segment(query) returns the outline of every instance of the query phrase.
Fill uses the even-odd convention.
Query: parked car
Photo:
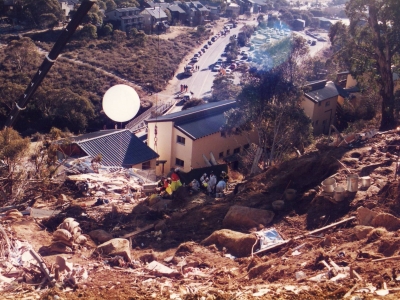
[[[208,49],[208,45],[206,43],[204,46],[205,49]]]
[[[225,72],[227,74],[232,74],[232,70],[228,69],[226,69]]]
[[[197,52],[195,55],[194,53],[194,57],[197,57],[195,58],[199,57],[199,55]]]
[[[212,40],[208,41],[208,45],[212,45],[212,41],[210,41]]]
[[[221,68],[221,66],[220,65],[216,65],[213,67],[213,71],[217,71],[216,72],[220,70]]]
[[[226,51],[225,53],[224,51],[221,55],[222,57],[226,57],[227,55]]]
[[[311,46],[315,46],[316,45],[316,41],[314,39],[311,43]]]
[[[193,62],[198,62],[199,58],[198,60],[198,57],[194,57],[190,60]]]
[[[237,68],[237,64],[236,63],[232,63],[230,66],[231,71],[232,70],[235,70]]]

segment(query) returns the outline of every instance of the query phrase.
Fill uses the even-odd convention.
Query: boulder
[[[179,272],[164,265],[156,261],[152,261],[152,262],[148,264],[145,268],[152,273],[158,276],[162,276],[171,277],[179,276],[180,274]]]
[[[163,199],[159,201],[150,207],[152,208],[150,209],[157,211],[163,211],[169,209],[172,203],[172,200],[167,200]]]
[[[379,213],[372,221],[372,226],[377,227],[384,227],[386,230],[391,231],[395,231],[399,229],[400,229],[400,219],[390,214],[386,213]]]
[[[359,225],[371,226],[372,222],[372,220],[376,217],[377,213],[370,210],[370,209],[360,206],[357,210],[357,216],[359,223]]]
[[[354,233],[359,240],[366,238],[370,232],[375,228],[371,226],[358,225],[354,227]]]
[[[223,226],[229,228],[250,228],[257,227],[261,224],[265,226],[271,222],[274,217],[274,213],[271,211],[252,208],[241,206],[235,205],[230,208],[223,221]]]
[[[257,240],[256,236],[253,234],[246,234],[234,231],[227,229],[223,229],[214,232],[207,238],[200,243],[206,246],[214,244],[220,248],[224,247],[228,250],[226,251],[236,257],[244,257],[250,255],[253,247]]]
[[[108,256],[122,256],[126,261],[130,262],[131,260],[131,255],[129,241],[126,239],[119,238],[115,238],[108,241],[100,245],[96,248],[95,253],[98,254]]]
[[[104,243],[114,238],[113,237],[110,233],[109,233],[103,230],[99,229],[98,230],[94,230],[90,232],[89,231],[89,236],[96,242],[100,243]]]

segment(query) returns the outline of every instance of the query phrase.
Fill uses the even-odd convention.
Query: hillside
[[[51,266],[59,255],[87,271],[87,280],[75,274],[76,284],[64,280],[64,290],[53,288],[47,291],[33,291],[29,284],[7,286],[7,295],[15,299],[38,295],[43,299],[52,299],[55,294],[64,299],[148,299],[153,298],[168,299],[339,299],[345,296],[354,299],[368,299],[378,294],[388,294],[385,299],[398,299],[400,270],[395,259],[399,255],[400,201],[398,190],[398,177],[395,173],[400,143],[399,133],[394,131],[376,135],[368,140],[341,147],[327,147],[323,150],[310,150],[300,157],[271,168],[241,183],[234,194],[232,188],[225,198],[211,198],[202,193],[191,195],[186,187],[180,187],[173,200],[156,201],[149,199],[125,201],[124,189],[104,195],[111,203],[93,206],[98,196],[84,197],[70,185],[65,185],[52,199],[37,199],[33,207],[54,208],[64,198],[65,210],[47,219],[34,219],[29,216],[1,222],[11,240],[26,240],[37,252],[41,253],[47,266]],[[84,245],[62,254],[52,253],[52,237],[58,225],[69,216],[76,219],[84,235],[100,228],[116,238],[130,233],[132,262],[126,263],[121,256],[115,259],[92,256],[96,243],[87,235],[88,242]],[[364,189],[361,184],[357,192],[346,192],[343,201],[337,202],[332,196],[321,189],[321,182],[329,177],[335,178],[337,183],[346,187],[346,178],[350,173],[370,177],[372,184]],[[270,223],[253,226],[245,226],[242,219],[236,218],[237,223],[228,224],[225,216],[230,209],[238,206],[273,211],[275,215]],[[258,254],[253,254],[259,247],[255,232],[264,228],[275,228],[286,242]],[[282,210],[273,210],[272,202],[283,197],[284,191],[289,188],[296,190],[295,198],[286,201]],[[33,270],[26,269],[23,278]],[[115,177],[114,186],[121,180]],[[162,263],[166,269],[158,269]],[[40,276],[30,282],[38,282]]]

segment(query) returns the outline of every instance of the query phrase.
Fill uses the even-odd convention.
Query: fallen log
[[[396,256],[389,257],[377,259],[372,260],[372,262],[376,262],[388,260],[395,260],[400,259],[400,255]]]
[[[152,224],[147,226],[146,226],[143,228],[137,230],[133,232],[126,234],[120,237],[123,238],[129,238],[146,231],[154,228],[154,224]]]
[[[329,225],[301,235],[300,235],[288,240],[286,240],[278,244],[275,244],[260,250],[254,253],[255,254],[261,253],[270,250],[275,249],[284,245],[285,245],[294,240],[296,240],[304,238],[310,235],[314,235],[315,234],[331,228],[336,226],[347,222],[355,219],[356,217],[354,216],[331,224]]]
[[[47,267],[45,263],[37,253],[32,249],[28,251],[30,252],[30,254],[35,258],[39,265],[39,267],[44,274],[47,280],[49,281],[50,285],[54,285],[55,283],[55,282],[54,278],[51,277],[50,272]]]

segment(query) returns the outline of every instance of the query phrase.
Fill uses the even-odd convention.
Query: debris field
[[[87,189],[75,188],[71,181],[78,181],[79,173],[68,179],[62,193],[51,199],[38,199],[30,212],[9,208],[0,208],[0,288],[3,299],[244,299],[398,299],[400,295],[400,212],[399,171],[400,137],[397,130],[386,132],[376,132],[367,138],[333,145],[322,145],[288,161],[239,182],[232,180],[224,198],[213,198],[201,192],[192,194],[188,186],[179,187],[172,199],[151,198],[141,192],[138,182],[130,184],[123,173],[117,171],[108,182],[96,183],[93,175]]]

